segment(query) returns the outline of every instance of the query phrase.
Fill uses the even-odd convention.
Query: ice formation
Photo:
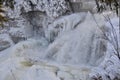
[[[79,80],[77,79],[87,80],[88,78],[89,73],[91,73],[91,68],[92,68],[99,65],[103,60],[105,55],[105,51],[104,47],[107,45],[104,42],[104,37],[102,34],[101,30],[97,26],[93,19],[92,14],[88,13],[76,13],[78,14],[74,14],[60,18],[52,24],[50,25],[51,26],[47,29],[51,31],[45,34],[47,34],[51,33],[52,34],[56,34],[58,35],[54,36],[49,35],[49,37],[54,38],[53,42],[49,43],[48,39],[46,38],[36,40],[34,39],[23,41],[15,45],[8,53],[10,54],[8,56],[1,60],[4,61],[0,63],[1,68],[0,73],[0,78],[1,80],[16,79],[23,80],[28,79],[32,80],[36,79],[37,80],[41,79],[46,80],[62,80],[60,79],[69,80]],[[3,72],[6,68],[8,71],[3,74]],[[103,18],[97,17],[96,19],[98,20]],[[85,25],[87,24],[91,24],[91,26]],[[52,29],[53,30],[49,29],[51,27]],[[53,29],[52,27],[51,25],[53,25]],[[99,25],[103,25],[103,22],[102,24]]]
[[[77,23],[77,17],[76,19],[76,23],[73,27],[74,21],[72,21],[69,17],[67,18],[71,20],[67,21],[67,24],[65,22],[65,20],[63,24],[64,25],[66,25],[66,29],[65,30],[63,26],[63,31],[63,32],[60,33],[60,36],[57,36],[57,37],[53,43],[49,46],[47,51],[48,55],[48,58],[53,58],[53,60],[55,60],[59,62],[59,61],[65,63],[66,63],[83,64],[81,63],[86,64],[96,65],[98,60],[103,56],[104,56],[105,49],[104,36],[102,34],[101,30],[99,29],[94,21],[93,19],[92,21],[92,15],[88,13],[84,22],[80,23],[80,18],[78,18],[78,20],[80,24]],[[67,28],[68,22],[71,22],[70,23],[70,25],[68,29]],[[89,26],[85,24],[87,24],[92,24]],[[70,30],[69,28],[70,28],[74,28]],[[77,24],[79,25],[75,26]],[[79,13],[78,15],[80,15]],[[73,16],[72,14],[71,16]],[[86,30],[87,28],[87,32]],[[88,57],[89,55],[89,59]]]
[[[109,80],[120,79],[120,69],[119,71],[120,66],[118,65],[120,62],[118,56],[113,53],[114,49],[109,41],[107,41],[105,36],[104,33],[110,38],[114,37],[112,33],[111,24],[108,22],[104,20],[106,20],[103,14],[92,14],[89,12],[85,12],[75,13],[67,15],[63,15],[68,11],[69,12],[70,11],[68,3],[64,0],[14,0],[16,1],[15,8],[13,11],[9,9],[8,10],[8,15],[11,19],[8,23],[10,27],[5,31],[0,30],[0,39],[1,43],[0,44],[3,44],[1,40],[9,42],[6,49],[0,52],[0,80],[100,80]],[[118,35],[119,31],[118,22],[118,17],[114,18],[116,16],[110,16],[111,19],[112,17],[111,23],[112,23],[117,35],[116,37],[120,37]],[[105,16],[109,14],[110,15],[112,14],[107,12],[106,12]],[[4,45],[0,46],[0,48],[5,46]],[[91,5],[90,3],[87,7]],[[118,40],[119,42],[119,38],[117,38]],[[109,36],[112,35],[112,37]],[[120,47],[119,44],[118,47]]]

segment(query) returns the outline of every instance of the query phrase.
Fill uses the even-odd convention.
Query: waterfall
[[[46,80],[59,80],[63,79],[68,80],[80,80],[78,79],[85,80],[89,80],[88,76],[91,72],[91,68],[96,67],[100,64],[101,64],[104,59],[105,54],[106,50],[105,48],[106,46],[106,42],[104,42],[104,36],[100,28],[98,28],[91,14],[89,13],[75,13],[77,14],[73,14],[59,18],[49,25],[44,31],[45,36],[42,38],[37,39],[35,38],[20,42],[13,47],[12,48],[7,57],[3,57],[2,59],[3,63],[0,64],[1,67],[0,72],[0,79],[3,80],[12,80],[15,78],[18,80],[24,80],[28,79],[31,80],[35,79],[37,80],[41,79]],[[100,25],[102,26],[103,25],[102,18],[96,15],[96,20],[97,20],[101,21]],[[8,72],[3,72],[4,70],[8,70]],[[52,42],[48,41],[52,39]],[[31,22],[33,21],[32,19]]]
[[[111,19],[116,16],[111,12],[105,12],[102,14],[94,13],[93,9],[95,6],[94,0],[15,0],[15,6],[14,10],[9,10],[5,13],[10,17],[10,21],[7,25],[8,25],[9,29],[0,32],[0,41],[2,45],[0,53],[0,80],[88,80],[101,78],[104,80],[113,80],[117,78],[120,79],[120,62],[118,57],[112,52],[113,50],[110,43],[106,40],[105,33],[112,35],[112,37],[107,36],[111,38],[114,37],[112,33],[111,34],[112,29],[110,28],[110,24],[106,21],[104,16],[109,15]],[[118,18],[114,18],[116,19],[111,20],[117,34],[119,33],[118,28]],[[72,10],[77,13],[71,13],[70,5],[71,5]],[[70,4],[66,1],[71,1]],[[80,9],[75,9],[78,7]],[[115,36],[117,37],[120,35]],[[2,46],[4,49],[3,51]]]
[[[56,25],[66,25],[61,29],[57,28],[57,31],[56,28],[55,28],[51,30],[51,33],[54,32],[54,35],[56,31],[60,32],[55,34],[59,34],[58,35],[55,39],[51,45],[49,45],[47,51],[46,50],[47,56],[47,58],[52,59],[59,62],[65,63],[69,63],[81,65],[81,64],[94,65],[99,65],[100,61],[103,60],[103,56],[105,55],[106,47],[106,43],[104,39],[104,36],[102,32],[99,27],[98,28],[95,22],[92,18],[93,18],[91,14],[88,13],[85,17],[82,17],[86,15],[78,14],[68,16],[55,22],[53,26],[62,27]],[[77,24],[77,20],[80,24],[77,25],[77,27],[73,27]],[[74,19],[75,17],[76,21],[74,23]],[[86,25],[88,24],[92,24],[90,26]],[[52,34],[51,37],[53,38]],[[99,16],[98,19],[100,19]],[[84,18],[86,19],[84,20],[83,18]],[[60,23],[57,22],[59,21]],[[72,16],[72,18],[70,17]],[[83,19],[84,21],[82,21]],[[68,27],[70,28],[67,28]]]

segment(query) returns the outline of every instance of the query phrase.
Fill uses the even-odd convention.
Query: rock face
[[[29,22],[32,27],[31,28],[33,33],[31,34],[35,34],[32,36],[42,37],[44,37],[45,36],[44,31],[44,29],[45,23],[47,19],[47,15],[45,13],[38,11],[31,11],[25,14],[22,15],[26,18],[27,22],[28,20]],[[37,35],[38,35],[39,36],[37,36]]]

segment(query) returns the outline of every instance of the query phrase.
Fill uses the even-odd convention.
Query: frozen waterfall
[[[100,21],[99,25],[101,26],[99,27],[98,27],[93,18],[92,14],[88,13],[75,13],[77,14],[73,14],[66,16],[61,17],[56,20],[46,28],[45,27],[44,33],[45,31],[45,36],[42,38],[35,40],[37,39],[29,39],[25,41],[20,42],[14,46],[13,46],[11,50],[9,50],[5,52],[10,54],[6,57],[2,56],[2,62],[0,64],[0,80],[41,80],[39,79],[46,80],[89,80],[88,76],[91,72],[91,68],[98,66],[104,60],[106,49],[106,43],[104,39],[104,36],[101,30],[104,24],[104,19],[97,15],[94,15],[96,19]],[[3,71],[7,69],[7,72]]]
[[[92,18],[93,18],[91,14],[88,13],[87,15],[78,14],[74,14],[70,16],[66,17],[54,22],[53,25],[54,29],[52,29],[50,33],[56,34],[58,34],[53,43],[52,42],[50,46],[49,44],[46,54],[47,52],[47,58],[60,62],[65,63],[76,64],[80,65],[83,64],[92,65],[96,65],[100,63],[104,56],[104,54],[106,50],[106,46],[103,34],[99,27],[98,28],[95,22]],[[86,25],[89,24],[90,24],[90,26]],[[79,17],[80,15],[83,17]],[[98,17],[97,17],[97,18],[101,19]],[[82,16],[87,16],[85,17]],[[57,31],[56,33],[54,32]],[[85,20],[83,19],[85,18]],[[62,25],[62,29],[61,27]],[[52,34],[51,35],[52,38]]]

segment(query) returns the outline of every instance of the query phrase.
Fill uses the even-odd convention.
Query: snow
[[[86,14],[87,13],[82,12],[84,13],[79,13],[73,14],[66,16],[60,18],[54,21],[52,24],[48,25],[48,28],[45,28],[45,36],[48,40],[49,41],[51,42],[52,41],[57,37],[64,34],[64,33],[68,33],[76,28],[77,25],[84,21]]]
[[[38,79],[47,80],[62,80],[60,79],[69,80],[87,80],[91,72],[91,68],[97,67],[104,59],[105,53],[104,49],[100,47],[107,45],[105,44],[103,39],[103,35],[101,31],[97,26],[91,14],[92,13],[75,13],[77,14],[73,14],[59,18],[55,21],[49,26],[48,30],[52,28],[50,31],[57,33],[57,35],[52,37],[50,35],[51,39],[54,37],[53,42],[49,43],[49,42],[45,36],[45,38],[35,39],[29,39],[25,41],[22,41],[18,43],[10,49],[9,50],[2,53],[0,61],[1,61],[0,66],[0,80],[11,80],[15,79],[20,80],[40,80]],[[102,22],[102,18],[96,15],[96,20],[100,20],[101,22],[100,24],[102,28],[103,23]],[[59,24],[63,24],[59,26],[56,25]],[[89,27],[88,24],[92,24]],[[4,70],[8,70],[5,73]],[[8,54],[8,56],[4,55]],[[60,29],[58,28],[63,27]],[[49,34],[49,31],[48,33],[45,34]]]
[[[47,70],[42,69],[38,66],[32,66],[25,74],[24,78],[22,79],[24,80],[28,79],[26,80],[41,80],[39,79],[46,80],[60,80],[55,74],[54,72]]]
[[[0,34],[0,51],[4,50],[8,48],[13,45],[13,42],[8,34],[2,33],[4,34]]]
[[[10,28],[9,34],[13,36],[24,37],[26,37],[24,32],[22,31],[25,31],[21,28]]]
[[[98,68],[97,66],[97,70],[94,70],[93,68],[93,73],[91,73],[92,77],[98,78],[99,77],[100,77],[104,80],[111,80],[109,79],[113,80],[116,79],[120,79],[120,68],[119,70],[120,66],[119,63],[120,65],[120,60],[116,54],[117,53],[113,51],[116,51],[115,48],[112,43],[108,41],[107,45],[107,49],[105,57],[105,59],[99,66]],[[113,41],[111,42],[116,42],[115,38],[114,37],[112,29],[113,29],[114,27],[114,30],[116,33],[117,38],[116,38],[119,42],[119,34],[120,36],[119,31],[119,18],[117,17],[112,18],[109,22],[109,20],[107,21],[106,26],[108,27],[109,31],[107,34],[108,34],[108,38],[111,40]],[[118,41],[118,47],[120,50],[120,45]],[[113,27],[113,28],[112,27],[110,23],[112,23]],[[116,47],[116,43],[114,43],[115,45]]]
[[[103,14],[92,14],[88,12],[70,14],[65,16],[64,13],[65,13],[70,10],[68,4],[67,6],[65,0],[14,0],[16,1],[15,8],[13,11],[9,9],[8,12],[8,16],[10,16],[10,18],[15,19],[15,25],[13,24],[10,25],[10,30],[6,31],[3,30],[1,33],[8,33],[6,34],[0,34],[0,38],[4,38],[2,39],[5,40],[9,41],[12,45],[12,46],[0,52],[0,80],[86,80],[102,78],[104,80],[113,80],[116,78],[120,79],[120,63],[119,58],[112,52],[115,51],[113,46],[109,41],[105,40],[105,35],[104,37],[103,33],[106,33],[109,38],[111,39],[110,34],[113,37],[111,26],[108,21],[103,15],[109,15],[111,19],[111,22],[117,34],[117,37],[119,37],[118,32],[119,34],[118,23],[118,17],[116,17],[111,13],[107,12]],[[31,11],[40,11],[40,13],[43,13],[42,16],[45,15],[45,21],[41,22],[42,20],[40,21],[43,25],[42,26],[43,32],[45,36],[43,36],[37,35],[41,37],[36,39],[32,30],[34,26],[30,25],[30,21],[27,20],[26,16],[23,16],[24,13],[29,14],[27,13]],[[15,44],[12,43],[11,36],[8,35],[11,35],[21,37],[25,37],[26,39]],[[39,21],[39,19],[35,18],[33,19],[38,20],[35,24],[40,22]],[[30,14],[34,16],[34,13]],[[118,40],[119,42],[119,38],[117,38]],[[93,7],[92,4],[91,7]],[[45,11],[46,15],[44,13]]]
[[[28,1],[20,0],[15,0],[16,3],[15,6],[14,10],[8,10],[9,13],[7,14],[12,18],[18,18],[19,17],[21,13],[25,13],[30,11],[34,11],[32,10],[37,11],[46,12],[47,16],[54,18],[58,17],[64,14],[68,11],[69,11],[70,7],[69,9],[69,4],[68,6],[65,0],[48,0],[50,1],[46,0],[26,0]]]
[[[61,35],[57,37],[51,45],[49,45],[46,54],[47,52],[47,58],[49,58],[55,60],[59,62],[66,63],[81,65],[82,64],[95,65],[99,64],[99,61],[104,58],[101,57],[104,56],[104,52],[105,52],[103,48],[100,47],[103,46],[104,48],[106,44],[104,42],[102,33],[100,29],[99,29],[94,21],[94,20],[89,21],[92,17],[92,16],[89,12],[88,15],[87,14],[85,21],[80,24],[78,24],[78,26],[72,30],[71,31],[67,31],[67,27],[66,29],[66,33],[63,31]],[[71,24],[69,27],[73,25],[72,24],[72,21],[74,25],[74,23],[72,19],[70,19],[67,23],[68,25],[70,20],[70,24]],[[87,24],[91,24],[91,26],[85,25]],[[80,22],[80,18],[78,18],[79,20]],[[77,24],[76,22],[75,26]],[[67,18],[69,19],[69,17]],[[98,46],[99,44],[100,46]],[[89,59],[88,57],[89,55]],[[98,64],[97,62],[98,60]]]

